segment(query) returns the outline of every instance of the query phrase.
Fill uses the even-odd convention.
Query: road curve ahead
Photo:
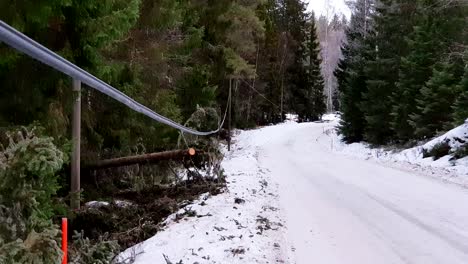
[[[330,151],[331,140],[322,132],[330,124],[316,124],[310,123],[282,125],[269,128],[271,131],[278,130],[258,145],[258,159],[261,165],[270,169],[272,177],[280,186],[280,201],[287,225],[286,239],[292,244],[292,258],[299,264],[319,263],[324,264],[410,264],[468,264],[468,190],[438,180],[383,166],[370,161],[355,159]]]

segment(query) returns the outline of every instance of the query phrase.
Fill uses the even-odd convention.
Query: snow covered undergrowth
[[[227,189],[222,193],[216,196],[204,195],[180,211],[178,215],[189,211],[196,216],[179,219],[176,214],[171,215],[165,222],[166,229],[160,232],[153,237],[123,252],[119,260],[125,263],[147,264],[162,263],[288,263],[289,247],[284,246],[283,218],[278,207],[278,185],[271,182],[268,173],[268,169],[259,167],[257,146],[275,137],[267,134],[271,127],[267,127],[257,130],[239,132],[235,139],[232,153],[225,152],[225,159],[223,165],[227,182]],[[282,125],[288,127],[288,123]]]
[[[325,130],[325,134],[329,136],[330,142],[330,148],[334,151],[348,155],[365,159],[370,159],[390,165],[394,167],[401,167],[427,175],[431,175],[453,183],[468,187],[468,157],[458,159],[454,159],[452,154],[446,155],[436,160],[432,157],[424,157],[424,151],[428,151],[438,144],[447,142],[450,147],[452,152],[459,148],[463,143],[468,142],[468,122],[462,125],[453,129],[442,135],[433,139],[422,145],[403,150],[390,150],[382,148],[371,148],[367,143],[360,143],[346,144],[341,141],[341,136],[337,135],[336,127],[340,117],[333,115],[327,115],[327,119],[333,120],[328,130]]]

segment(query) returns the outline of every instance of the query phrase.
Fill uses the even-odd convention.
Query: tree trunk
[[[99,161],[95,163],[89,164],[85,167],[88,169],[100,169],[116,167],[120,167],[138,164],[142,164],[153,163],[164,160],[181,159],[185,157],[194,156],[196,153],[195,149],[191,148],[187,150],[177,150],[146,154],[134,156],[125,157],[110,159]]]

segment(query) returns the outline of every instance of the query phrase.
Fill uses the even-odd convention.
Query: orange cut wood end
[[[196,152],[194,148],[189,148],[188,152],[190,156],[194,156]]]

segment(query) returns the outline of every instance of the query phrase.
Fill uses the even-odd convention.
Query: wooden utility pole
[[[70,205],[72,209],[80,209],[80,159],[81,125],[81,83],[78,79],[73,79],[73,89],[74,102],[73,106],[72,129],[72,138],[73,146],[71,164],[71,186]]]
[[[281,101],[280,114],[280,118],[282,122],[284,121],[283,118],[283,114],[284,96],[284,64],[286,56],[287,40],[287,38],[284,38],[285,42],[283,44],[283,52],[280,67],[279,72],[281,76],[281,96],[280,103]],[[284,37],[284,32],[282,34]]]
[[[232,95],[232,78],[230,78],[229,81],[229,90],[228,105],[229,103],[228,110],[228,151],[230,151],[231,147],[231,105],[232,99],[231,101]]]
[[[281,117],[280,117],[282,122],[284,121],[283,118],[283,106],[284,102],[283,104],[284,92],[284,74],[281,78],[281,100],[280,113]]]

